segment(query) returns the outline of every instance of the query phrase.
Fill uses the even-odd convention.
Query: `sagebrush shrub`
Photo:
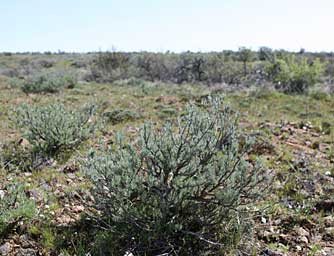
[[[221,107],[219,101],[213,100],[207,109],[191,105],[179,119],[176,127],[167,122],[160,130],[148,122],[142,129],[140,136],[130,143],[125,141],[123,137],[119,135],[113,148],[96,152],[92,150],[84,163],[84,171],[96,187],[93,192],[96,202],[96,208],[101,212],[100,223],[106,231],[99,236],[95,253],[103,255],[124,255],[126,251],[139,255],[156,255],[166,253],[170,255],[201,255],[205,252],[217,253],[238,245],[244,234],[248,232],[251,225],[244,217],[249,214],[245,206],[254,203],[260,192],[258,184],[264,180],[260,163],[246,162],[245,155],[251,148],[251,140],[240,136],[237,125],[237,117],[229,107]]]
[[[135,120],[141,117],[140,116],[138,113],[128,109],[114,109],[114,110],[103,113],[103,116],[107,122],[111,122],[112,124],[116,124],[127,121]]]
[[[52,72],[48,72],[50,73],[43,73],[28,77],[25,80],[22,84],[21,88],[24,93],[55,93],[60,91],[61,89],[66,88],[74,88],[77,82],[77,80],[75,76],[71,74],[64,74]]]
[[[6,236],[17,226],[19,222],[26,219],[30,219],[34,216],[36,212],[36,208],[34,202],[27,197],[24,191],[22,186],[10,184],[6,186],[3,186],[4,184],[0,188],[0,193],[1,191],[0,198],[0,241]]]
[[[53,155],[64,149],[69,149],[73,148],[86,139],[94,132],[96,126],[92,119],[94,109],[94,105],[89,106],[79,110],[71,110],[63,105],[61,104],[53,104],[46,106],[35,106],[27,104],[23,104],[15,109],[13,118],[18,127],[24,131],[24,136],[34,147],[38,152],[42,152],[48,155]]]

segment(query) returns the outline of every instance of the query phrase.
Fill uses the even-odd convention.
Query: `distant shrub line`
[[[257,54],[249,49],[243,47],[237,52],[203,53],[192,53],[190,52],[178,54],[170,53],[163,54],[153,53],[137,53],[107,52],[99,53],[94,61],[91,65],[90,73],[86,77],[87,80],[101,82],[112,82],[136,77],[148,81],[160,81],[179,84],[186,83],[201,83],[210,85],[223,83],[230,84],[262,84],[266,82],[272,83],[277,89],[287,93],[303,93],[319,81],[325,74],[327,62],[323,60],[322,62],[317,58],[303,54],[293,54],[285,52],[275,52],[266,48],[261,48]]]
[[[34,52],[30,57],[21,58],[14,68],[9,66],[0,69],[0,74],[13,78],[24,78],[21,87],[25,93],[54,93],[59,91],[63,88],[72,88],[77,83],[77,77],[81,81],[104,83],[113,83],[119,81],[128,81],[127,84],[142,85],[140,81],[153,82],[160,82],[176,84],[191,83],[198,83],[210,86],[219,84],[223,84],[247,87],[261,85],[272,85],[278,90],[288,93],[303,93],[318,82],[326,84],[333,84],[334,78],[334,59],[332,53],[311,53],[304,50],[296,53],[262,47],[257,52],[244,47],[240,47],[238,51],[224,51],[203,53],[199,52],[165,53],[141,52],[124,52],[116,51],[98,52],[83,54],[73,54],[65,53],[53,54],[48,52],[43,55]],[[63,65],[66,71],[56,71]],[[6,58],[12,58],[5,52]],[[74,76],[73,71],[80,71]]]

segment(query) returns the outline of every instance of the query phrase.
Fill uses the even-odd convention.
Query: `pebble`
[[[75,206],[72,208],[73,212],[78,213],[84,211],[85,207],[84,209],[84,206],[80,205],[76,206]]]
[[[0,255],[8,255],[10,253],[11,249],[11,244],[8,242],[7,242],[1,246],[0,247]]]
[[[300,241],[306,243],[308,243],[309,242],[306,236],[302,236],[301,238],[300,236]]]
[[[5,191],[4,190],[0,190],[0,199],[3,199],[5,196]]]
[[[308,231],[301,227],[299,228],[297,228],[296,233],[297,231],[298,235],[303,236],[309,236],[310,235]]]

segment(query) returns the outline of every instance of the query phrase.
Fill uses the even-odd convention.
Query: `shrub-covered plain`
[[[238,52],[227,51],[212,53],[127,53],[51,54],[0,54],[0,165],[1,227],[0,252],[15,255],[160,255],[331,255],[333,251],[333,140],[333,84],[332,55],[325,53],[293,53],[262,48],[257,52],[242,47]],[[22,91],[23,82],[41,74],[63,70],[57,80],[71,73],[78,79],[73,90],[63,83],[55,93]],[[225,95],[222,106],[203,102],[209,95]],[[97,102],[97,108],[84,107],[89,102]],[[269,184],[264,178],[272,178]]]

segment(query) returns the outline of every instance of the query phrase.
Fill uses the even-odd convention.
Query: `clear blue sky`
[[[230,49],[235,50],[240,46],[250,47],[255,50],[260,46],[267,46],[277,49],[298,50],[302,47],[310,51],[334,51],[334,0],[116,0],[0,0],[0,51],[55,51],[59,49],[69,51],[86,51],[109,50],[114,46],[119,50],[182,51],[186,50],[199,51],[204,51]]]

